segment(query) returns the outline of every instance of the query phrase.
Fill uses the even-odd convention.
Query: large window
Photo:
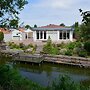
[[[63,32],[63,39],[66,39],[66,32]]]
[[[44,31],[44,39],[46,39],[46,31]]]
[[[62,39],[62,31],[60,31],[59,35],[59,39]]]
[[[39,38],[39,31],[36,31],[36,36],[38,40]]]
[[[46,39],[46,31],[36,31],[36,38],[39,39]]]
[[[67,33],[67,39],[71,38],[70,37],[70,33],[68,31]]]
[[[70,32],[68,31],[60,31],[59,34],[59,39],[69,39],[70,37]]]
[[[43,39],[43,33],[44,32],[40,31],[40,39]]]

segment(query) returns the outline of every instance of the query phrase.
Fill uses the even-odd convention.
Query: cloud
[[[68,8],[75,2],[71,0],[39,0],[39,2],[35,4],[32,4],[32,7],[45,8],[51,8],[56,9],[59,8],[57,9],[64,8]]]
[[[35,24],[40,25],[44,25],[52,23],[56,24],[65,23],[65,25],[71,25],[75,22],[77,22],[77,21],[81,23],[82,16],[81,18],[80,13],[78,9],[80,9],[80,7],[83,11],[90,10],[90,0],[30,0],[30,3],[27,5],[26,6],[24,10],[20,13],[20,17],[22,21],[23,21],[27,24],[29,24],[33,26]]]

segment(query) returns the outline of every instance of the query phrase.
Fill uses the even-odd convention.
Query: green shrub
[[[84,43],[84,49],[88,52],[90,52],[90,41],[88,41]]]
[[[29,44],[28,47],[34,47],[33,44]]]
[[[49,89],[50,90],[90,90],[90,87],[88,86],[86,87],[81,84],[77,83],[76,83],[72,80],[71,79],[71,78],[66,75],[60,76],[62,77],[58,76],[60,77],[58,78],[54,81]]]
[[[48,54],[52,54],[56,55],[59,54],[59,50],[57,46],[53,43],[52,42],[50,39],[48,40],[46,45],[44,45],[43,50],[41,53]]]
[[[65,55],[72,56],[73,52],[72,50],[68,49],[67,50],[65,53]]]
[[[0,32],[0,42],[3,41],[4,37],[4,36],[3,32]]]
[[[52,51],[51,54],[58,55],[59,53],[59,51],[57,47],[52,47]]]
[[[78,42],[80,41],[76,42],[78,41],[75,42],[75,47],[82,48],[83,44],[82,46],[82,42]]]
[[[72,42],[68,44],[67,47],[68,49],[72,49],[72,51],[75,47],[75,43]]]
[[[87,52],[84,50],[82,50],[78,52],[78,55],[81,57],[87,57]]]
[[[25,45],[22,43],[20,43],[19,46],[20,48],[24,48]]]
[[[63,48],[67,45],[63,42],[59,43],[61,44],[57,44],[57,47]]]

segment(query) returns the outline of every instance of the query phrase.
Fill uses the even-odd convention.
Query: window
[[[44,31],[44,39],[46,39],[46,31]]]
[[[63,39],[66,39],[66,32],[63,32]]]
[[[40,31],[40,39],[43,39],[43,33],[44,32]]]
[[[38,40],[39,38],[39,31],[36,31],[36,36]]]
[[[59,35],[59,39],[62,39],[62,31],[60,31]]]
[[[71,38],[70,37],[69,35],[70,35],[68,31],[67,34],[67,39]]]
[[[36,31],[36,39],[46,39],[46,31]]]

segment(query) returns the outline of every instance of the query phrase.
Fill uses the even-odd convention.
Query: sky
[[[49,24],[53,24],[60,25],[62,23],[63,23],[67,26],[71,26],[72,25],[76,22],[77,22],[81,23],[82,17],[80,15],[79,9],[82,9],[83,11],[90,10],[90,0],[27,0],[28,2],[28,3],[25,7],[20,13],[19,18],[20,16],[20,23],[23,22],[24,22],[25,25],[27,25],[27,24],[31,26],[34,26],[36,24],[38,26],[44,26]]]

